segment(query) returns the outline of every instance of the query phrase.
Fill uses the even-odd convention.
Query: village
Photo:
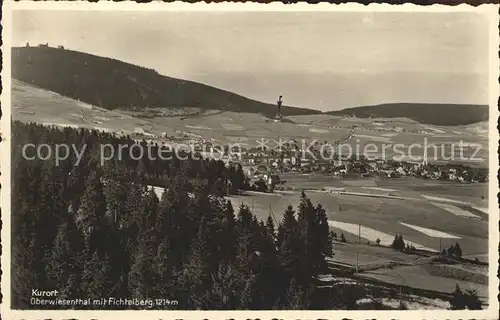
[[[279,190],[280,177],[288,174],[317,175],[330,176],[334,179],[367,179],[378,177],[389,179],[396,179],[407,176],[421,179],[447,181],[459,183],[483,183],[488,181],[488,168],[475,167],[453,162],[444,163],[434,162],[429,162],[425,153],[422,161],[399,161],[366,156],[359,154],[348,156],[324,153],[323,145],[328,142],[317,142],[312,148],[303,149],[296,140],[287,141],[274,148],[261,146],[247,148],[239,146],[231,150],[227,146],[223,150],[211,140],[206,138],[183,134],[176,139],[172,137],[162,137],[161,142],[154,138],[147,141],[153,143],[180,142],[188,140],[196,156],[204,158],[212,158],[223,161],[226,165],[241,166],[250,183],[253,184],[265,182],[268,191]]]

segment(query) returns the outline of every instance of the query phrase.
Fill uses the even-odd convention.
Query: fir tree
[[[216,272],[212,274],[212,282],[213,284],[211,288],[209,301],[207,305],[208,309],[233,310],[240,307],[240,293],[241,283],[243,283],[243,279],[236,269],[230,263],[229,265],[221,264]]]
[[[303,256],[299,261],[297,279],[301,284],[305,284],[316,273],[322,258],[321,248],[317,236],[317,224],[318,222],[317,213],[309,198],[302,192],[300,204],[299,203],[297,222],[298,222],[300,239],[299,244],[299,255]]]
[[[95,251],[101,248],[103,243],[107,243],[106,237],[108,233],[106,229],[106,223],[105,219],[106,209],[106,201],[104,197],[102,184],[99,177],[95,171],[87,180],[87,186],[83,195],[80,207],[77,213],[76,220],[78,228],[84,235],[87,247],[91,255]]]
[[[280,225],[278,236],[280,246],[278,249],[278,259],[282,269],[288,276],[296,276],[298,272],[297,267],[299,260],[302,258],[300,249],[301,245],[301,240],[299,232],[299,226],[295,217],[295,212],[291,206],[288,206],[287,210],[285,211],[282,223]]]
[[[156,254],[153,258],[152,263],[153,290],[153,295],[157,297],[170,296],[173,283],[173,274],[172,265],[169,257],[170,255],[170,245],[166,237],[160,244],[157,249]]]
[[[206,236],[207,232],[205,225],[201,224],[200,225],[198,233],[192,244],[192,249],[188,260],[181,275],[181,289],[184,293],[185,298],[189,301],[188,304],[191,308],[197,309],[202,308],[208,303],[207,298],[207,293],[206,289],[210,286],[210,282],[211,278],[209,270],[209,252],[206,251],[208,245]]]
[[[461,290],[460,286],[457,284],[455,289],[452,293],[452,297],[450,301],[451,309],[454,310],[461,310],[465,309],[474,310],[478,310],[482,309],[482,305],[481,301],[477,295],[476,291],[472,290],[466,290],[465,292]]]
[[[100,257],[97,252],[94,252],[90,259],[85,264],[82,277],[82,286],[83,295],[91,299],[92,300],[111,295],[113,284],[109,282],[110,276],[109,258],[106,254],[104,257]]]
[[[276,235],[275,234],[276,230],[275,229],[274,219],[270,216],[269,215],[266,221],[266,227],[267,231],[272,237],[274,239]]]
[[[478,296],[476,291],[471,289],[467,289],[465,292],[465,297],[467,309],[472,310],[481,310],[482,308],[482,303]]]
[[[341,238],[340,242],[346,243],[347,242],[345,236],[343,232],[341,234]]]
[[[133,298],[143,299],[152,297],[155,278],[154,267],[154,257],[156,252],[155,243],[152,232],[140,236],[138,247],[133,264],[128,275],[128,289]]]
[[[288,289],[286,293],[286,300],[285,309],[294,310],[300,310],[304,309],[304,289],[298,284],[297,283],[295,279],[292,279],[289,284]]]
[[[223,217],[221,226],[221,230],[222,236],[220,240],[221,253],[223,261],[227,263],[234,262],[236,255],[237,242],[236,225],[236,221],[233,207],[230,201],[227,201],[226,206],[223,213]]]
[[[52,286],[60,288],[61,293],[61,297],[70,299],[78,296],[79,285],[75,283],[81,277],[82,271],[82,261],[81,260],[84,256],[84,241],[83,236],[77,228],[71,216],[69,216],[64,224],[59,227],[59,231],[55,240],[51,256],[47,265],[47,273],[51,281]]]
[[[335,232],[331,231],[329,231],[328,238],[328,245],[327,249],[328,251],[327,255],[328,257],[332,257],[335,255],[334,250],[333,242],[337,240]]]
[[[24,246],[20,240],[13,243],[12,253],[13,252],[11,264],[12,266],[12,291],[13,297],[12,301],[13,305],[24,308],[29,308],[31,304],[30,305],[29,297],[31,297],[31,290],[41,284],[41,277],[38,269],[42,267],[41,261],[36,261],[35,239],[33,238],[28,240]]]
[[[312,233],[314,241],[314,245],[319,251],[317,255],[318,261],[316,262],[317,268],[321,269],[326,267],[324,257],[327,256],[331,256],[332,252],[333,251],[329,233],[330,232],[326,212],[319,203],[315,209],[317,221],[314,229]]]
[[[457,283],[455,289],[452,293],[452,297],[450,301],[451,307],[452,310],[456,310],[465,309],[466,307],[466,302],[465,297],[463,292],[458,284]]]
[[[254,275],[249,276],[251,277],[246,277],[242,282],[243,286],[241,292],[239,304],[239,309],[251,309],[253,303],[255,292],[255,280],[256,276]]]
[[[396,234],[394,239],[391,245],[391,249],[392,248],[395,250],[403,251],[404,250],[406,246],[404,241],[402,235],[398,234]]]
[[[239,233],[251,232],[252,228],[252,218],[253,220],[252,214],[249,209],[248,206],[241,204],[239,209],[237,222],[238,228]]]
[[[455,257],[460,258],[462,257],[462,251],[460,245],[457,243],[456,243],[454,248],[453,253]]]

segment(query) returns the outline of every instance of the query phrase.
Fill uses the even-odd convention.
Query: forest
[[[266,222],[259,221],[245,205],[235,209],[223,196],[229,180],[234,191],[245,184],[241,168],[227,167],[219,160],[148,160],[116,159],[101,165],[99,159],[99,144],[133,144],[133,140],[94,130],[46,127],[36,124],[12,123],[12,266],[12,307],[16,309],[44,308],[30,304],[32,289],[58,290],[60,299],[99,299],[104,297],[150,299],[160,298],[179,301],[175,309],[323,309],[342,308],[317,289],[315,277],[327,269],[325,257],[333,254],[326,213],[320,204],[314,205],[303,192],[298,208],[287,207],[279,221],[268,218]],[[23,145],[28,144],[64,144],[87,145],[83,159],[77,167],[71,157],[56,166],[54,161],[38,159],[28,160],[22,154]],[[160,199],[150,185],[166,187]]]
[[[347,108],[342,110],[326,112],[327,114],[335,116],[349,116],[354,115],[361,118],[396,118],[400,117],[410,119],[425,124],[448,126],[466,125],[488,120],[489,116],[489,109],[488,105],[454,104],[432,103],[387,103],[385,104]]]
[[[154,70],[113,59],[61,48],[55,48],[47,46],[12,47],[12,77],[31,85],[58,93],[65,96],[107,109],[124,108],[144,110],[148,107],[161,108],[193,108],[222,110],[240,112],[259,113],[269,117],[274,117],[276,113],[276,105],[258,101],[224,90],[200,83],[161,75]],[[283,112],[288,115],[296,115],[319,114],[321,111],[298,107],[282,106]],[[57,77],[51,76],[57,73]]]

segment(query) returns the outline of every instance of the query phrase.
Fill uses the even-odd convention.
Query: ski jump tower
[[[277,112],[276,117],[275,117],[277,121],[281,122],[283,120],[283,116],[281,112],[281,107],[283,102],[283,98],[281,94],[277,102]]]

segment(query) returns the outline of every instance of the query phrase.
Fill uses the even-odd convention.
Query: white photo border
[[[3,106],[0,130],[2,137],[0,145],[0,167],[2,171],[0,177],[1,186],[0,195],[2,226],[1,234],[2,242],[2,268],[1,285],[3,298],[0,308],[0,313],[4,319],[33,319],[37,318],[64,319],[72,318],[83,319],[95,318],[100,319],[229,319],[329,319],[338,318],[361,319],[415,319],[419,318],[448,319],[498,319],[499,304],[498,299],[499,280],[497,276],[499,239],[498,223],[499,219],[498,206],[498,198],[499,188],[497,175],[499,171],[498,146],[499,136],[497,128],[499,113],[497,106],[499,95],[498,75],[499,67],[498,53],[499,47],[498,26],[499,22],[498,5],[488,4],[473,6],[468,5],[448,6],[441,5],[423,6],[408,4],[401,5],[379,4],[362,5],[357,3],[335,4],[324,3],[316,4],[299,3],[290,5],[277,2],[267,4],[249,3],[208,3],[203,2],[191,4],[180,2],[167,3],[155,2],[140,4],[133,2],[104,2],[90,3],[85,1],[67,2],[3,1],[2,6],[3,20],[2,38],[3,42],[2,49],[3,57],[1,106]],[[92,10],[115,11],[210,11],[214,10],[227,11],[328,11],[344,12],[357,11],[367,12],[382,11],[405,12],[474,12],[488,16],[490,28],[489,55],[490,62],[489,87],[489,203],[490,212],[489,220],[489,309],[475,311],[467,310],[427,310],[387,311],[360,310],[304,311],[180,311],[176,310],[156,311],[133,310],[129,311],[91,310],[86,311],[74,310],[12,310],[10,298],[11,283],[10,260],[11,251],[10,242],[11,231],[10,224],[10,188],[11,174],[10,170],[11,96],[10,44],[11,38],[12,12],[18,10]]]

